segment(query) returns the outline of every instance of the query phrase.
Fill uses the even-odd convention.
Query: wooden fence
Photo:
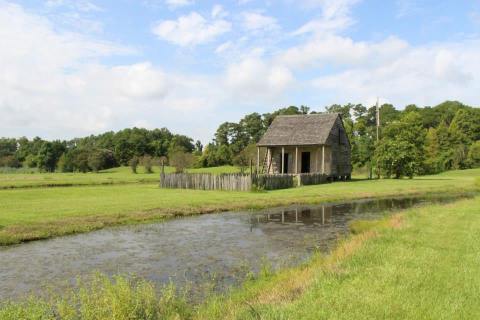
[[[218,175],[206,173],[175,173],[171,174],[163,174],[161,177],[160,187],[165,188],[196,189],[201,190],[216,190],[239,191],[250,191],[252,188],[252,180],[249,174],[224,174]]]
[[[313,185],[325,183],[329,180],[327,180],[328,176],[324,174],[310,173],[308,174],[302,174],[298,175],[299,183],[299,185]]]
[[[271,190],[291,188],[296,186],[296,182],[295,175],[284,174],[284,175],[279,174],[275,175],[253,174],[252,177],[252,184],[259,189],[267,190]]]
[[[320,174],[306,174],[296,175],[286,174],[282,175],[248,174],[222,174],[218,175],[207,173],[174,173],[170,174],[161,174],[160,187],[165,188],[208,190],[243,191],[250,191],[254,188],[265,190],[271,190],[291,188],[300,185],[307,185],[325,183],[328,176]]]

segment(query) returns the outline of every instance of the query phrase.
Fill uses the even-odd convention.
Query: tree
[[[107,169],[115,166],[115,160],[112,152],[108,150],[102,149],[95,149],[91,151],[90,150],[88,157],[88,166],[92,171],[97,172],[100,170]]]
[[[181,148],[179,148],[171,152],[169,159],[169,164],[174,167],[177,173],[182,173],[187,168],[191,167],[193,164],[195,160],[193,154],[186,152]]]
[[[132,173],[137,174],[137,169],[139,162],[139,160],[137,156],[134,156],[130,161],[130,166]]]
[[[233,164],[241,168],[241,171],[244,172],[246,168],[250,166],[251,162],[256,158],[257,153],[256,149],[256,145],[254,143],[250,144],[245,148],[237,155],[233,158]]]
[[[425,173],[437,173],[443,171],[443,165],[440,152],[440,145],[436,128],[429,128],[426,135],[425,146],[425,165],[424,169]]]
[[[469,147],[469,149],[467,158],[467,162],[469,166],[474,168],[479,167],[480,167],[480,140],[475,142]]]
[[[420,115],[416,112],[410,112],[402,115],[400,121],[394,121],[385,127],[382,138],[376,148],[375,153],[375,160],[380,168],[382,176],[389,177],[394,176],[398,178],[405,176],[413,177],[413,175],[422,173],[424,158],[425,135],[426,135]]]
[[[37,164],[40,170],[44,170],[48,172],[52,172],[55,171],[58,160],[65,150],[65,144],[59,141],[54,141],[52,142],[44,142],[38,152],[37,159]]]
[[[147,155],[142,158],[142,163],[144,167],[146,173],[150,174],[153,173],[153,169],[152,168],[153,164],[152,157],[148,155]]]

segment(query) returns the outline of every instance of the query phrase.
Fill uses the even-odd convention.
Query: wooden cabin
[[[352,170],[350,158],[351,158],[350,144],[340,115],[335,113],[327,114],[292,115],[282,116],[277,116],[257,145],[257,171],[269,174],[295,174],[314,173],[323,174],[332,179],[350,179]],[[260,159],[260,148],[266,148],[264,159]]]

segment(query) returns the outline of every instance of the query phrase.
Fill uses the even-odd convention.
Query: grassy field
[[[19,173],[0,173],[0,189],[44,187],[67,186],[100,185],[149,183],[152,184],[159,182],[159,178],[160,168],[157,167],[153,168],[153,173],[145,173],[144,168],[140,166],[136,174],[132,173],[130,167],[122,167],[105,170],[95,173],[91,172],[87,173],[24,173],[20,170]],[[239,168],[231,166],[221,166],[221,167],[190,169],[186,171],[194,173],[211,173],[215,174],[228,173],[235,173],[240,172]],[[166,166],[164,171],[167,173],[174,172],[174,168]]]
[[[358,180],[260,193],[239,192],[159,189],[155,184],[136,184],[97,186],[86,186],[63,188],[25,188],[0,190],[0,244],[4,245],[68,234],[89,231],[109,226],[130,223],[138,223],[159,220],[179,215],[199,214],[218,211],[248,209],[295,204],[304,204],[371,197],[388,196],[413,195],[441,192],[459,193],[471,191],[476,188],[474,184],[474,177],[480,176],[480,168],[417,178],[412,180]]]
[[[24,302],[4,305],[0,310],[0,319],[18,319],[209,319],[478,319],[480,315],[480,268],[480,196],[445,205],[434,205],[410,209],[378,221],[356,222],[351,227],[355,234],[341,242],[335,250],[327,256],[316,255],[308,262],[301,266],[272,273],[267,269],[257,277],[247,281],[243,286],[223,295],[212,296],[204,303],[194,307],[177,295],[172,287],[167,287],[160,296],[156,294],[152,285],[144,281],[135,282],[119,277],[112,280],[99,276],[90,284],[83,285],[81,290],[45,301],[33,298]]]

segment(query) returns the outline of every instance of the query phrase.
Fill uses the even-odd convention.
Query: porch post
[[[260,159],[260,147],[257,147],[257,164],[256,168],[257,174],[259,173]]]
[[[285,158],[284,160],[285,156],[284,158],[285,150],[283,146],[282,148],[282,152],[281,167],[281,174],[282,174],[286,173],[284,171],[285,166],[284,168],[285,163],[284,162]]]
[[[295,174],[298,174],[298,147],[297,145],[295,152]]]
[[[268,174],[269,174],[270,162],[270,152],[271,154],[270,148],[267,147],[267,152],[266,156],[267,162],[266,166],[267,168],[265,173]]]
[[[326,146],[322,145],[322,174],[325,174],[325,147]]]

